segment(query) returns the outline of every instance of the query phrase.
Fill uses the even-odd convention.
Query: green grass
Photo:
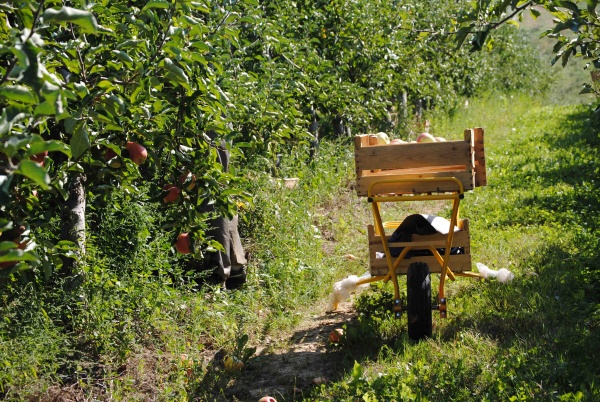
[[[471,220],[473,259],[496,269],[506,267],[516,274],[515,281],[505,285],[462,278],[448,285],[450,317],[444,321],[434,316],[434,337],[416,345],[407,340],[404,317],[398,326],[383,318],[390,308],[371,292],[363,293],[357,302],[359,323],[348,331],[347,354],[356,358],[357,364],[342,380],[314,392],[312,400],[363,400],[376,401],[409,400],[447,401],[546,400],[598,400],[600,371],[594,357],[599,354],[600,317],[600,265],[596,260],[598,237],[600,191],[595,183],[599,173],[598,158],[599,135],[589,108],[577,106],[542,106],[524,97],[477,100],[453,119],[438,116],[432,117],[432,127],[439,135],[459,139],[464,127],[483,126],[486,130],[486,153],[488,185],[469,193],[462,205],[461,215]]]

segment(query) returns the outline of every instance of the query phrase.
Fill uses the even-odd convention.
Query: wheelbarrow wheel
[[[407,302],[408,330],[409,338],[416,341],[432,336],[432,312],[431,289],[431,279],[428,264],[418,262],[410,265],[407,274]]]

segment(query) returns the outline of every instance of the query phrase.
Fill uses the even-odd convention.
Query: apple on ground
[[[423,132],[425,133],[421,133],[417,138],[417,143],[436,142],[435,138],[433,135]]]
[[[244,366],[243,362],[231,356],[227,356],[224,361],[225,371],[229,373],[233,373],[240,372],[244,367]]]
[[[170,203],[175,202],[178,198],[181,192],[181,190],[175,185],[170,184],[163,186],[163,190],[167,190],[168,194],[162,200],[166,203]]]
[[[191,251],[191,241],[190,236],[188,232],[185,232],[178,235],[177,240],[175,244],[175,247],[178,252],[182,254],[189,254]]]
[[[146,148],[139,144],[135,142],[130,141],[126,143],[126,148],[129,153],[129,158],[138,166],[142,164],[146,161],[148,154]]]
[[[342,338],[344,334],[344,333],[343,329],[339,328],[335,328],[337,329],[332,330],[329,335],[329,342],[332,343],[339,343]]]
[[[260,398],[258,402],[277,402],[276,399],[270,396],[265,396],[261,398]]]

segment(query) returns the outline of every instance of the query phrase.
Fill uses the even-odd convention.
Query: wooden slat
[[[403,247],[411,245],[423,248],[427,246],[435,246],[436,248],[445,247],[446,243],[446,235],[441,234],[425,235],[415,235],[412,236],[412,242],[399,242],[389,243],[389,247]],[[461,230],[454,232],[452,247],[469,247],[470,236],[468,231]],[[383,245],[381,241],[381,237],[377,235],[369,236],[369,248],[379,252],[383,252]],[[389,242],[390,235],[385,236]],[[371,228],[373,225],[369,225]]]
[[[396,270],[396,274],[406,274],[408,270],[409,265],[415,262],[423,262],[428,264],[431,273],[441,273],[441,267],[434,256],[421,256],[403,260]],[[454,272],[463,272],[472,270],[472,266],[471,255],[450,255],[448,267]],[[378,259],[370,258],[370,272],[372,276],[378,276],[387,274],[388,268],[385,258]]]
[[[393,144],[356,147],[355,162],[358,170],[386,169],[404,169],[428,167],[433,166],[466,165],[471,166],[471,148],[470,144],[464,141],[450,141],[446,142],[424,143]]]
[[[369,139],[368,135],[356,135],[354,138],[355,153],[356,153],[358,149],[362,148],[364,146],[368,146],[369,144]],[[360,169],[359,168],[357,164],[355,164],[356,176],[358,178],[362,176],[362,170]]]
[[[426,167],[406,169],[389,169],[382,171],[379,173],[372,173],[368,171],[362,171],[362,177],[372,176],[376,176],[382,178],[386,178],[386,176],[407,176],[412,175],[416,177],[416,175],[421,175],[434,174],[444,172],[450,172],[463,171],[467,170],[466,165],[454,165],[450,166],[444,166]]]
[[[465,219],[458,224],[464,229],[454,232],[452,247],[464,247],[464,254],[456,255],[449,256],[449,266],[455,272],[471,271],[472,267],[470,252],[470,244],[469,221]],[[370,270],[372,275],[382,275],[386,274],[388,270],[386,258],[376,258],[376,253],[383,253],[383,245],[381,241],[381,237],[375,234],[373,225],[368,225],[369,254],[370,258]],[[427,246],[432,246],[438,248],[444,248],[446,244],[446,236],[442,234],[424,235],[415,235],[412,236],[412,242],[399,242],[389,243],[389,247],[398,247],[415,246],[419,249],[427,248]],[[441,273],[441,268],[436,258],[432,256],[417,256],[402,261],[396,271],[397,274],[406,274],[409,265],[414,262],[426,262],[429,266],[432,273]],[[388,242],[391,235],[386,235]]]
[[[475,186],[487,186],[486,166],[485,161],[484,136],[484,128],[474,128],[474,157],[475,161],[474,166],[475,173],[474,177],[475,181]]]
[[[404,179],[415,178],[438,177],[454,177],[462,182],[465,191],[473,189],[472,171],[446,171],[417,174],[385,175],[385,171],[380,175],[373,175],[357,177],[356,184],[356,191],[359,196],[367,196],[369,187],[373,183],[379,180],[386,179]],[[375,194],[388,194],[392,193],[399,194],[442,192],[452,192],[458,190],[456,183],[449,181],[442,182],[437,181],[433,182],[384,183],[378,184],[373,189]]]

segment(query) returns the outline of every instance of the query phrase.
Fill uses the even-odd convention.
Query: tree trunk
[[[81,173],[75,173],[70,180],[68,191],[69,197],[61,206],[61,240],[69,240],[76,244],[78,251],[76,257],[63,257],[63,262],[62,275],[65,277],[70,277],[71,287],[77,287],[81,280],[79,265],[81,260],[85,254],[85,241],[86,237],[85,228],[85,211],[86,207],[85,186],[86,176]]]

